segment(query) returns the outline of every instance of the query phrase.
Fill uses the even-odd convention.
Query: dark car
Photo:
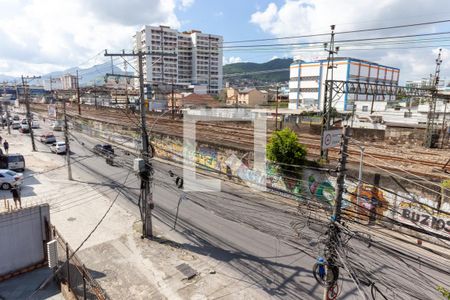
[[[114,155],[114,150],[110,144],[104,144],[102,145],[98,144],[94,146],[93,151],[98,154],[107,156]]]

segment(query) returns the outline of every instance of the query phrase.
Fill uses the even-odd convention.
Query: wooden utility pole
[[[30,109],[28,85],[28,80],[38,79],[41,77],[32,76],[34,77],[26,77],[22,76],[22,84],[24,91],[25,100],[27,115],[27,120],[29,128],[31,141],[32,145],[32,149],[33,151],[37,151],[35,143],[33,130],[32,125],[32,120],[33,120]],[[27,80],[27,82],[24,81]]]
[[[66,153],[66,157],[68,173],[68,180],[73,180],[72,176],[71,163],[70,145],[69,134],[68,124],[66,110],[66,99],[63,99],[63,103],[64,123],[64,131],[65,139]]]
[[[81,108],[80,91],[79,82],[79,78],[78,69],[76,72],[77,79],[76,81],[77,95],[78,109],[78,113],[81,117]]]

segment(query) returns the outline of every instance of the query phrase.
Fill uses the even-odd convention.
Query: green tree
[[[291,165],[300,165],[305,163],[306,156],[307,152],[306,147],[299,142],[296,133],[289,128],[285,128],[285,129],[273,132],[273,133],[267,145],[267,158],[274,162]]]

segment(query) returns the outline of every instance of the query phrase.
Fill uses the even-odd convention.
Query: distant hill
[[[35,84],[42,84],[42,80],[48,82],[51,76],[53,78],[58,78],[65,74],[70,74],[75,75],[77,70],[78,70],[80,78],[80,86],[86,86],[95,84],[98,85],[102,85],[104,82],[104,78],[106,73],[124,74],[126,73],[114,65],[114,70],[113,72],[110,63],[105,63],[103,64],[95,65],[89,68],[85,68],[85,69],[73,67],[62,71],[57,71],[46,74],[41,76],[41,82],[38,80],[34,81]],[[0,81],[16,82],[20,83],[22,78],[3,75],[0,74]]]
[[[262,63],[253,63],[249,62],[228,64],[223,67],[224,81],[228,81],[232,82],[246,80],[254,80],[264,82],[281,82],[289,80],[289,67],[293,60],[290,58],[284,58],[282,59],[274,59],[268,62]],[[226,76],[229,75],[234,75],[238,73],[251,73],[255,72],[272,70],[276,70],[279,69],[284,69],[286,70],[275,72],[257,74],[253,74],[238,76]]]

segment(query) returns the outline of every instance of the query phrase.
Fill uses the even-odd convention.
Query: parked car
[[[114,150],[110,144],[102,144],[104,145],[96,144],[93,149],[94,153],[96,153],[102,155],[114,155]]]
[[[25,118],[21,120],[21,124],[28,124],[28,120]]]
[[[14,121],[19,121],[20,119],[21,118],[17,115],[14,115],[13,118]]]
[[[36,129],[40,128],[40,125],[38,120],[33,120],[32,123],[31,127],[34,129]]]
[[[21,127],[21,123],[18,121],[13,121],[12,126],[11,124],[12,129],[20,129]]]
[[[4,190],[7,190],[20,185],[22,183],[23,179],[23,174],[21,173],[17,173],[11,170],[5,169],[0,169],[0,188]]]
[[[25,163],[24,156],[20,154],[16,153],[17,154],[11,154],[1,155],[0,158],[0,169],[6,169],[23,172],[25,169]]]
[[[21,124],[19,130],[19,132],[24,133],[28,133],[30,132],[30,128],[28,124]]]
[[[51,151],[57,154],[62,154],[66,152],[66,146],[65,142],[54,142],[50,147]]]
[[[52,134],[54,133],[47,133],[40,136],[40,142],[47,144],[54,143],[56,142],[56,137]]]

